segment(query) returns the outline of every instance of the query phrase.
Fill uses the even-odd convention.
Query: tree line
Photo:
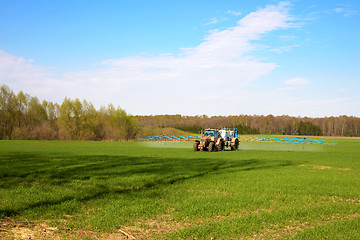
[[[360,137],[360,118],[351,116],[327,117],[319,118],[295,117],[284,115],[283,116],[263,115],[248,115],[226,116],[215,116],[209,117],[205,115],[190,116],[174,115],[156,115],[152,116],[134,116],[139,122],[139,126],[171,127],[197,133],[204,128],[237,127],[239,134],[265,134],[288,135],[332,136],[347,136],[351,137],[355,136]]]
[[[84,100],[65,98],[61,104],[45,101],[40,102],[37,97],[33,97],[21,91],[16,94],[6,85],[2,85],[0,89],[0,139],[49,140],[111,140],[115,141],[124,140],[133,140],[140,136],[167,134],[176,134],[199,133],[201,129],[208,128],[237,127],[239,134],[261,134],[331,136],[360,136],[360,117],[347,116],[316,118],[284,116],[262,115],[212,116],[201,115],[193,116],[169,115],[131,116],[119,107],[116,108],[111,104],[98,110],[90,103]]]
[[[111,104],[106,107],[102,107],[98,110],[90,103],[84,100],[65,98],[61,104],[45,101],[40,102],[37,97],[33,97],[20,91],[17,95],[7,85],[2,85],[0,89],[0,139],[50,140],[130,140],[135,138],[139,128],[138,120],[127,114],[126,111],[118,107],[116,108]]]

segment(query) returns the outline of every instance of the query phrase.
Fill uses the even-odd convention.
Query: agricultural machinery
[[[206,129],[202,132],[202,136],[200,140],[195,140],[195,142],[193,146],[193,150],[195,151],[199,151],[199,150],[212,152],[215,151],[222,151],[226,148],[224,147],[230,147],[232,151],[233,150],[237,150],[239,145],[239,141],[237,138],[237,129],[235,128],[224,128],[220,130],[216,129]]]
[[[219,131],[221,135],[221,136],[224,140],[225,146],[231,148],[231,150],[237,150],[239,146],[239,140],[237,137],[237,128],[224,128]]]

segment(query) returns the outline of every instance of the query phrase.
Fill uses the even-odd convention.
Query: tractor
[[[224,128],[219,131],[221,136],[224,140],[224,143],[226,147],[230,147],[231,150],[237,150],[239,146],[239,140],[237,137],[237,128]]]
[[[225,148],[225,146],[230,147],[232,151],[233,150],[237,150],[239,145],[239,141],[237,138],[237,129],[235,128],[224,128],[220,130],[216,129],[206,129],[202,132],[202,136],[200,140],[195,140],[195,142],[193,146],[193,150],[195,151],[199,151],[199,150],[212,152],[215,151],[223,151]]]
[[[224,150],[225,144],[224,139],[222,139],[220,132],[216,129],[204,129],[206,130],[202,131],[202,136],[200,140],[196,140],[193,146],[193,150],[196,151],[202,150],[203,151],[207,151],[211,152],[219,150],[220,151]]]

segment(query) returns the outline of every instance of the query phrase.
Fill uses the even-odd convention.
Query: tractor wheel
[[[233,151],[238,149],[239,145],[239,141],[240,140],[236,139],[234,145],[231,146],[231,150]]]
[[[199,151],[198,145],[199,147],[199,142],[195,142],[193,145],[193,150],[195,151]]]
[[[217,145],[217,150],[220,151],[224,151],[225,146],[225,142],[223,141],[222,140],[218,146]]]
[[[214,142],[210,142],[208,147],[208,151],[211,152],[215,151],[214,150],[214,144],[215,146]]]

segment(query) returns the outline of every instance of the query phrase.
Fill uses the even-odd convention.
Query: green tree
[[[99,140],[97,137],[97,112],[94,106],[90,103],[89,103],[85,100],[84,99],[82,103],[81,116],[81,139],[86,140]]]
[[[17,100],[15,95],[11,89],[7,86],[6,85],[2,85],[0,89],[0,112],[1,110],[0,119],[0,129],[1,139],[12,139],[12,135],[16,124],[16,112]]]
[[[125,110],[124,110],[119,107],[116,110],[112,104],[109,104],[107,109],[106,111],[106,115],[108,123],[108,125],[106,133],[106,138],[113,140],[129,140],[134,138],[138,130],[139,126],[138,120],[127,114]]]
[[[66,97],[63,102],[60,106],[59,111],[59,119],[58,119],[60,127],[60,137],[61,139],[70,140],[75,140],[76,136],[76,127],[73,119],[74,115],[73,110],[74,109],[73,102],[71,99]]]
[[[28,94],[24,94],[21,90],[17,95],[16,97],[17,101],[17,111],[16,115],[17,121],[17,126],[20,128],[25,120],[25,117],[27,114],[29,102],[30,97]]]

